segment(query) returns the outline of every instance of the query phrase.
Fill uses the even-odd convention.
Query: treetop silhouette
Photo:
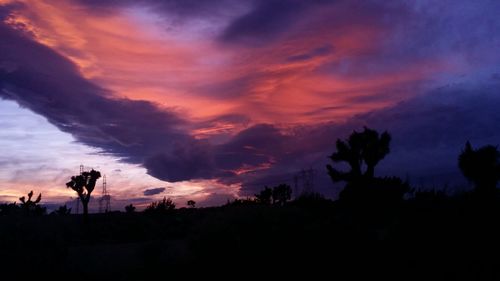
[[[71,177],[71,181],[67,182],[66,186],[76,191],[81,202],[83,207],[83,214],[85,219],[88,215],[88,204],[90,200],[91,194],[95,188],[96,182],[101,176],[100,172],[92,169],[90,172],[83,172],[79,175]]]
[[[148,205],[144,211],[145,213],[156,214],[161,214],[171,212],[175,209],[176,205],[171,198],[168,198],[164,197],[162,201],[152,202],[149,206]]]
[[[257,194],[255,194],[256,202],[263,205],[270,205],[270,204],[283,206],[291,199],[292,191],[291,187],[286,184],[280,184],[271,188],[267,186]]]
[[[187,204],[190,208],[195,208],[196,204],[197,203],[193,200],[189,200],[188,199]]]
[[[386,131],[380,135],[377,131],[364,127],[364,131],[360,132],[353,131],[353,132],[346,141],[339,139],[336,142],[336,147],[337,151],[332,154],[329,158],[335,163],[342,162],[347,162],[352,170],[346,172],[338,170],[328,163],[327,167],[328,173],[334,182],[344,181],[349,182],[355,181],[360,179],[363,177],[369,179],[374,177],[375,167],[390,151],[389,147],[391,139],[390,134]]]
[[[32,200],[33,195],[34,195],[33,191],[28,192],[28,196],[27,201],[25,196],[20,197],[19,199],[21,202],[20,206],[21,210],[23,210],[25,214],[31,215],[32,214],[38,215],[42,215],[46,212],[46,208],[42,207],[37,203],[40,203],[42,197],[40,193],[35,200]]]
[[[497,184],[500,179],[500,153],[496,146],[488,145],[474,150],[472,146],[468,140],[464,149],[459,156],[458,163],[460,169],[466,178],[474,183],[476,192],[484,194],[490,194],[496,191]]]

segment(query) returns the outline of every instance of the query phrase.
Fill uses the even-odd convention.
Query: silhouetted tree
[[[14,215],[19,213],[20,209],[19,205],[16,204],[16,202],[12,203],[6,203],[0,204],[0,215]]]
[[[58,215],[59,215],[63,216],[68,215],[71,213],[71,208],[69,208],[65,205],[61,206],[59,206],[59,208],[52,213]]]
[[[90,172],[84,172],[79,175],[71,177],[71,181],[66,183],[66,186],[76,191],[81,202],[83,207],[83,211],[84,219],[87,219],[88,215],[88,204],[90,200],[92,191],[94,190],[97,181],[101,176],[100,172],[92,169]]]
[[[328,173],[334,182],[345,181],[349,183],[359,180],[362,178],[369,179],[373,178],[374,176],[375,167],[390,151],[389,147],[391,138],[388,132],[385,132],[380,135],[377,131],[364,127],[364,132],[353,132],[346,141],[338,139],[336,143],[337,151],[332,154],[329,158],[335,163],[342,162],[347,162],[351,169],[350,171],[345,172],[335,169],[332,165],[328,164],[327,167]],[[363,163],[367,167],[363,173]]]
[[[273,190],[270,188],[266,186],[263,190],[261,190],[259,194],[255,194],[256,200],[258,203],[266,205],[270,205],[271,203],[272,198],[273,194]]]
[[[390,151],[389,144],[390,146],[391,136],[387,131],[380,134],[374,130],[365,127],[362,132],[353,132],[346,141],[338,139],[336,143],[337,151],[332,154],[329,158],[334,162],[346,162],[350,166],[351,170],[346,172],[337,170],[331,165],[327,165],[328,173],[334,182],[345,181],[346,185],[340,194],[340,199],[345,200],[354,200],[358,202],[364,202],[395,203],[401,201],[406,193],[410,191],[409,184],[396,177],[391,177],[379,178],[375,177],[375,167]]]
[[[292,190],[290,186],[286,184],[281,184],[279,185],[274,187],[272,191],[272,198],[273,204],[277,204],[283,206],[287,201],[291,199]]]
[[[38,196],[34,201],[31,200],[33,195],[33,191],[28,192],[28,199],[26,200],[25,196],[20,197],[19,199],[21,202],[20,207],[25,213],[26,214],[32,214],[41,215],[45,213],[47,209],[37,204],[41,201],[41,192]]]
[[[169,212],[174,210],[176,206],[174,202],[169,198],[164,197],[163,200],[156,202],[152,202],[149,206],[148,205],[144,211],[146,213],[164,213]]]
[[[497,147],[490,145],[481,147],[477,149],[473,149],[469,141],[467,141],[464,149],[460,155],[459,154],[458,163],[459,167],[465,177],[474,183],[476,191],[481,194],[493,194],[496,190],[497,183],[500,179],[500,154]]]
[[[134,213],[136,209],[136,207],[132,204],[128,204],[130,205],[126,205],[125,208],[126,213]]]
[[[188,206],[192,208],[195,208],[196,202],[193,200],[188,200],[187,203]]]
[[[388,132],[383,132],[379,137],[379,133],[377,131],[369,129],[365,127],[363,134],[362,132],[363,141],[362,158],[367,166],[366,169],[365,176],[369,178],[374,178],[374,173],[375,167],[390,151],[389,147],[391,139],[391,137]]]

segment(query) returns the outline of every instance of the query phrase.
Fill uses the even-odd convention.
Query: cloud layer
[[[496,13],[500,8],[498,1],[416,1],[389,2],[383,1],[216,1],[209,4],[205,1],[80,1],[62,1],[56,6],[48,1],[28,1],[0,4],[0,96],[13,101],[43,116],[60,130],[70,134],[79,142],[132,164],[142,165],[152,177],[169,182],[212,180],[214,184],[242,184],[241,195],[250,195],[264,185],[282,181],[293,183],[293,177],[300,169],[312,167],[317,170],[317,187],[330,185],[323,170],[336,138],[345,137],[353,130],[366,125],[391,132],[394,138],[392,153],[381,165],[379,172],[419,178],[434,176],[443,182],[456,177],[455,157],[466,139],[479,144],[500,142],[495,126],[500,119],[496,109],[499,105],[500,21]],[[215,192],[207,192],[205,196],[222,197]]]

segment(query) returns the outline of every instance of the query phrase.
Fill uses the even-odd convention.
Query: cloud
[[[70,133],[77,141],[120,157],[122,161],[143,165],[153,177],[169,181],[213,179],[226,183],[243,183],[242,194],[253,194],[260,185],[286,179],[290,182],[298,169],[312,167],[317,169],[317,185],[327,186],[329,178],[323,173],[335,139],[345,137],[354,129],[367,125],[393,133],[393,152],[381,165],[379,172],[403,174],[407,172],[420,175],[430,171],[456,171],[454,156],[466,138],[479,144],[498,141],[498,135],[493,124],[497,124],[498,86],[478,76],[497,77],[499,57],[496,48],[500,40],[496,1],[460,5],[444,1],[437,4],[425,1],[414,2],[292,1],[246,1],[242,4],[225,5],[239,1],[209,3],[205,1],[81,1],[91,10],[116,15],[116,9],[144,6],[169,18],[196,19],[209,18],[197,26],[201,29],[214,24],[215,33],[203,33],[208,43],[200,45],[204,52],[181,52],[201,42],[180,45],[163,60],[164,55],[157,47],[149,49],[142,45],[123,53],[140,55],[119,57],[108,67],[102,67],[101,71],[117,73],[117,77],[90,76],[72,55],[83,53],[85,48],[106,40],[84,41],[69,37],[83,46],[60,43],[57,37],[41,38],[28,24],[0,25],[0,35],[4,43],[0,45],[0,96],[11,100],[45,117],[62,131]],[[124,44],[114,44],[103,56],[100,49],[88,56],[97,58],[92,63],[105,61]],[[141,76],[130,89],[113,88],[114,83],[127,84],[127,78]],[[170,45],[186,38],[167,31],[162,34]],[[150,87],[164,87],[167,83],[177,87],[163,89],[156,97],[148,96]],[[182,106],[168,107],[176,96],[191,112],[186,112]],[[435,87],[461,79],[473,81],[442,88]],[[14,6],[0,9],[0,17],[9,16],[9,9],[23,9]],[[197,103],[200,99],[213,108],[209,113]],[[154,63],[143,65],[145,52]],[[134,19],[144,17],[139,9]],[[161,68],[176,64],[176,68]],[[218,14],[226,15],[217,21]]]
[[[236,19],[227,26],[220,38],[223,42],[236,42],[244,44],[261,44],[270,42],[278,39],[280,34],[289,29],[288,24],[299,16],[307,6],[304,1],[288,1],[272,0],[270,1],[258,1],[250,12]]]
[[[289,61],[293,61],[291,62],[298,61],[303,61],[311,59],[317,57],[319,57],[327,55],[333,52],[333,47],[328,44],[314,49],[309,52],[301,54],[291,56],[286,59]]]
[[[162,187],[158,188],[153,188],[147,189],[143,191],[144,196],[151,196],[159,194],[165,191],[166,189],[165,187]]]
[[[0,69],[0,96],[4,98],[14,100],[21,105],[43,116],[62,131],[70,133],[80,142],[118,156],[129,163],[144,164],[151,174],[158,174],[155,166],[149,166],[157,157],[172,156],[180,150],[193,151],[198,147],[203,146],[203,142],[195,139],[183,128],[188,122],[180,117],[177,113],[148,101],[111,98],[106,90],[81,77],[74,65],[50,49],[33,41],[29,37],[0,24],[0,34],[7,44],[0,45],[0,61],[15,64],[15,70]],[[191,179],[190,175],[197,176],[210,176],[206,174],[194,174],[190,171],[181,171],[180,169],[193,169],[187,165],[168,165],[170,177],[166,176],[162,179],[174,181]],[[181,160],[195,162],[191,157],[199,159],[199,155],[183,155]]]
[[[76,0],[81,4],[97,11],[113,13],[114,12],[109,10],[112,9],[127,7],[135,7],[140,6],[147,7],[157,12],[160,12],[172,16],[188,18],[195,17],[219,16],[221,11],[222,10],[235,7],[234,1],[228,0],[216,0],[208,2],[203,0],[144,0],[140,1],[128,0],[110,1],[88,0]]]

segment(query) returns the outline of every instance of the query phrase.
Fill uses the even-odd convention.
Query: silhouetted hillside
[[[77,215],[17,216],[0,216],[0,246],[2,250],[2,265],[12,273],[30,267],[28,274],[47,275],[53,278],[68,276],[73,280],[108,278],[115,280],[136,280],[150,275],[187,276],[226,276],[225,272],[238,271],[258,275],[271,270],[270,276],[291,277],[298,273],[330,277],[345,276],[356,279],[365,275],[393,277],[402,280],[442,279],[479,280],[493,280],[500,274],[499,259],[494,255],[500,248],[500,200],[485,205],[471,194],[450,198],[434,192],[419,192],[411,199],[396,205],[369,204],[364,207],[340,201],[334,202],[318,198],[302,199],[284,206],[255,204],[231,205],[216,208],[172,210],[162,215],[155,213],[114,213],[90,215],[88,225],[82,224],[82,217]]]

